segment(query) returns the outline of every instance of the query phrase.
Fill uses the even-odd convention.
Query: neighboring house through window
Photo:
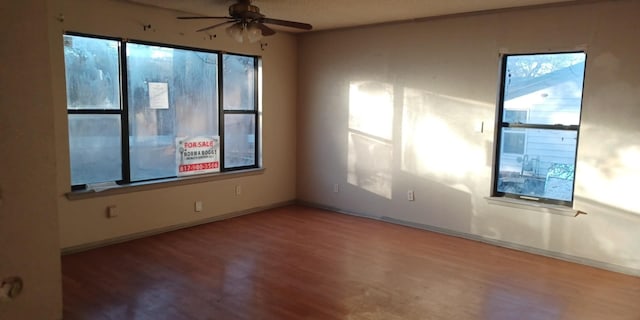
[[[497,131],[495,179],[493,185],[493,195],[510,197],[569,206],[573,201],[573,192],[584,75],[586,56],[584,52],[567,53],[504,55],[502,63],[502,78]]]

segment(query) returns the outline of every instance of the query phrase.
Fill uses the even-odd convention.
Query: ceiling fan
[[[229,7],[229,16],[187,16],[177,17],[177,19],[227,19],[227,21],[219,23],[197,30],[199,32],[210,30],[221,26],[231,24],[226,30],[228,34],[238,42],[243,42],[245,37],[251,42],[255,42],[259,40],[264,36],[269,36],[277,33],[265,24],[271,24],[300,29],[305,30],[311,30],[312,26],[310,24],[285,20],[268,18],[263,14],[260,13],[260,9],[256,6],[251,4],[251,0],[237,0],[237,3],[233,4]]]

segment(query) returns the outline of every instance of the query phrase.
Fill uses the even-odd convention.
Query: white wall
[[[215,38],[194,31],[214,21],[187,21],[174,19],[181,13],[135,5],[120,1],[90,0],[56,0],[57,10],[64,15],[64,21],[53,26],[59,38],[57,51],[52,63],[54,69],[56,142],[57,160],[59,164],[57,184],[57,200],[60,222],[60,242],[63,249],[103,242],[119,238],[196,222],[228,214],[284,203],[295,199],[295,169],[296,60],[297,44],[294,36],[281,33],[264,39],[269,45],[262,51],[259,44],[236,44],[226,34],[223,28],[218,30]],[[62,35],[63,31],[69,31],[224,51],[245,54],[260,55],[263,59],[263,163],[266,170],[260,174],[235,178],[79,200],[68,200],[65,196],[70,187],[64,73],[64,65],[62,53]],[[106,208],[113,205],[117,206],[119,217],[112,219],[106,219]],[[203,200],[204,211],[196,214],[193,209],[195,200]],[[234,192],[236,184],[242,186],[242,195],[236,196]],[[144,30],[144,25],[151,25],[150,29]]]
[[[2,2],[3,17],[0,21],[3,38],[0,47],[0,58],[2,65],[0,76],[0,193],[0,281],[9,276],[21,276],[24,282],[23,292],[14,300],[7,302],[0,301],[0,319],[58,319],[62,317],[60,264],[56,199],[56,152],[55,148],[51,81],[54,77],[50,65],[48,24],[50,15],[49,7],[50,1],[38,0]]]
[[[298,139],[298,198],[304,201],[353,213],[389,218],[525,248],[640,275],[640,204],[635,200],[640,173],[640,75],[639,45],[640,23],[636,16],[640,9],[640,2],[628,0],[511,11],[306,34],[300,40]],[[578,158],[574,208],[589,213],[575,218],[536,211],[489,204],[484,197],[490,196],[496,102],[499,83],[500,52],[530,53],[584,49],[588,54]],[[373,101],[365,101],[370,112],[359,110],[357,102],[350,101],[350,85],[367,80],[378,93]],[[354,144],[353,128],[364,128],[373,136],[388,124],[393,127],[393,137],[387,141]],[[409,188],[415,190],[415,202],[406,201]],[[393,116],[375,117],[389,107]],[[484,133],[476,132],[475,127],[484,121]],[[339,193],[333,192],[334,184],[339,184]]]

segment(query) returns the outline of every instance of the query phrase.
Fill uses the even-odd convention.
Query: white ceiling
[[[260,12],[270,18],[310,23],[315,30],[323,30],[416,19],[471,12],[539,5],[563,2],[575,2],[581,0],[254,0],[253,4],[260,8]],[[223,16],[228,16],[228,7],[236,0],[125,0],[127,1],[145,5],[175,10],[194,15]],[[193,20],[184,22],[193,24],[195,29],[216,23],[215,20]],[[275,26],[274,29],[287,30]],[[292,28],[287,31],[297,31]],[[176,16],[185,14],[176,13]]]

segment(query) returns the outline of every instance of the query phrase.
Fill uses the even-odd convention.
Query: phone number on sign
[[[218,162],[209,162],[207,163],[190,164],[184,165],[180,165],[179,168],[179,172],[183,172],[196,171],[203,170],[216,169],[220,166]]]

